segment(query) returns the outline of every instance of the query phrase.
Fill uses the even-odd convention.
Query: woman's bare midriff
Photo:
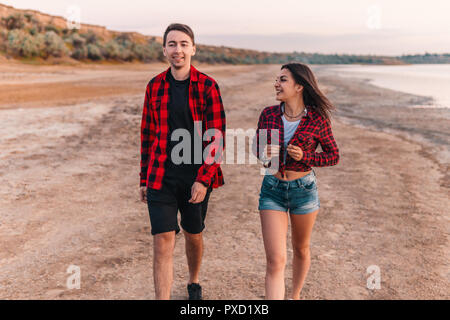
[[[312,170],[307,171],[303,172],[293,171],[287,170],[284,172],[284,176],[278,171],[274,176],[280,180],[289,181],[298,179],[310,173]]]

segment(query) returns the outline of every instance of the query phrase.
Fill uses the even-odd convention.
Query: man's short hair
[[[177,23],[173,23],[168,26],[164,33],[163,42],[163,46],[165,46],[168,33],[171,31],[175,30],[180,31],[188,35],[191,39],[193,45],[195,45],[194,36],[194,34],[191,28],[188,26],[184,24]]]

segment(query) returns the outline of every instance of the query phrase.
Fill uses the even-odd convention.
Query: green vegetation
[[[54,31],[49,31],[43,34],[32,35],[22,30],[14,29],[5,34],[1,35],[6,37],[6,53],[11,54],[12,56],[28,58],[36,57],[40,57],[45,59],[51,56],[60,57],[68,54],[68,50],[63,41]]]
[[[47,59],[51,57],[70,57],[77,60],[86,61],[140,61],[144,62],[165,61],[162,51],[161,44],[157,42],[155,38],[151,37],[137,39],[128,33],[120,33],[105,40],[93,32],[79,33],[78,30],[62,29],[50,24],[44,26],[31,14],[16,13],[0,20],[0,53],[17,58],[38,58]],[[193,57],[194,61],[213,64],[282,64],[294,61],[310,64],[381,64],[450,63],[450,54],[405,55],[398,57],[388,57],[368,55],[351,55],[325,54],[298,52],[286,53],[273,53],[213,46],[197,45],[197,54]]]
[[[25,26],[24,17],[23,15],[19,14],[14,14],[2,19],[2,23],[7,30],[20,29],[21,29]]]
[[[148,39],[145,43],[138,43],[129,35],[125,33],[120,34],[110,40],[105,41],[93,32],[82,33],[78,33],[78,30],[60,29],[52,25],[43,25],[36,20],[31,14],[14,14],[0,20],[0,51],[13,57],[20,58],[33,58],[37,57],[45,59],[52,57],[60,57],[69,56],[74,59],[79,60],[87,60],[98,61],[102,60],[137,61],[149,62],[153,61],[164,60],[161,50],[161,45],[153,38]]]
[[[399,57],[399,59],[406,63],[417,64],[444,64],[450,63],[450,54],[433,54],[427,53],[424,55],[404,55]]]
[[[194,57],[197,61],[208,63],[248,64],[282,64],[294,61],[310,64],[350,64],[354,63],[365,64],[385,64],[387,60],[382,57],[374,56],[344,55],[330,55],[314,53],[299,53],[294,51],[293,53],[272,53],[252,51],[248,50],[232,49],[231,52],[217,51],[217,47],[199,46],[197,53]],[[397,63],[402,63],[401,61],[397,61]]]

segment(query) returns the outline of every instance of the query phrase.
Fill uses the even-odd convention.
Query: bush
[[[68,50],[62,38],[53,31],[47,31],[44,36],[46,48],[46,55],[49,56],[60,57],[68,53]]]
[[[30,29],[29,30],[30,35],[34,36],[37,35],[38,32],[36,28],[34,27]]]
[[[35,43],[37,48],[37,52],[38,52],[37,56],[39,56],[43,58],[45,58],[47,57],[46,44],[45,39],[45,35],[43,34],[37,34],[34,38]]]
[[[74,48],[76,49],[72,52],[71,57],[78,60],[86,59],[88,55],[88,51],[86,47],[81,47],[77,48]]]
[[[89,31],[89,32],[85,34],[81,34],[81,38],[82,36],[85,40],[87,44],[95,44],[101,40],[96,34],[91,31]]]
[[[113,40],[118,46],[119,52],[118,59],[126,61],[132,61],[135,57],[136,59],[136,54],[134,50],[135,48],[135,43],[133,43],[129,34],[124,33],[118,36]],[[142,48],[138,49],[142,54],[144,50]]]
[[[25,16],[23,17],[28,21],[26,22],[31,22],[33,18],[33,15],[28,13],[27,13],[23,15]]]
[[[60,35],[60,30],[54,26],[52,25],[48,25],[46,26],[45,27],[45,31],[52,31],[59,35]]]
[[[60,29],[50,25],[45,26],[38,24],[27,24],[25,28],[19,29],[15,28],[7,32],[6,28],[0,29],[0,50],[16,56],[25,57],[33,57],[38,56],[46,59],[51,56],[58,57],[69,55],[73,58],[79,60],[89,59],[95,61],[105,59],[124,61],[131,61],[136,59],[140,61],[148,62],[158,60],[165,61],[160,43],[156,42],[155,39],[150,39],[144,44],[134,42],[132,36],[126,33],[120,34],[106,43],[93,32],[79,34],[76,30]],[[198,60],[212,62],[228,60],[233,63],[237,62],[235,58],[227,58],[221,57],[217,54],[212,53],[211,56],[205,55],[202,60],[201,53]],[[19,18],[15,16],[3,20],[8,22],[9,27],[18,25],[17,21],[21,20],[33,21],[34,17],[28,13],[27,16]],[[40,33],[45,27],[46,33]],[[64,36],[61,37],[58,33]]]
[[[5,26],[8,30],[21,29],[25,26],[24,18],[23,18],[22,14],[18,13],[9,16],[5,18],[2,18],[2,21]]]
[[[127,61],[132,61],[134,57],[133,51],[125,47],[119,46],[120,50],[119,57],[120,60]]]
[[[146,45],[138,44],[133,47],[133,54],[136,59],[147,62],[158,59],[158,54],[150,45]]]
[[[27,35],[25,34],[19,30],[12,30],[8,32],[7,37],[7,52],[15,56],[22,56],[23,52],[23,45],[24,39]]]
[[[161,44],[153,40],[149,40],[149,46],[150,50],[154,53],[155,58],[153,59],[156,59],[160,61],[165,61],[165,57],[163,53],[162,46]]]
[[[85,45],[86,41],[86,39],[82,37],[78,34],[77,33],[73,33],[64,40],[69,43],[75,48],[79,48]]]
[[[108,59],[116,60],[131,61],[136,55],[133,51],[133,44],[130,42],[122,42],[122,44],[118,43],[115,38],[114,40],[109,41],[105,46],[104,51],[104,56]],[[141,55],[146,53],[143,53],[145,49],[138,49]]]
[[[37,56],[41,56],[43,51],[45,48],[45,44],[42,34],[35,37],[30,35],[24,31],[15,29],[8,32],[7,39],[8,39],[6,51],[11,54],[15,56],[23,57],[28,58]]]
[[[115,42],[124,47],[125,47],[129,46],[131,42],[131,38],[129,34],[124,33],[119,35],[118,36],[114,38]]]
[[[118,44],[113,40],[110,40],[105,46],[104,50],[105,50],[104,54],[105,58],[110,59],[119,59],[120,55],[120,45]]]
[[[31,36],[25,36],[22,43],[22,56],[28,58],[38,56],[40,55],[39,47],[37,39]]]
[[[92,60],[101,60],[104,58],[102,54],[101,50],[97,45],[93,44],[88,44],[87,47],[87,57]]]
[[[8,39],[8,32],[5,30],[0,28],[0,51],[6,51],[6,46]]]

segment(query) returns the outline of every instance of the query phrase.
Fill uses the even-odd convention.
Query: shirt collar
[[[198,76],[199,72],[195,67],[191,65],[190,72],[190,82],[193,82],[191,81],[197,82],[198,80]],[[166,77],[170,69],[170,67],[165,71],[164,71],[162,75],[162,79],[165,81],[167,81]]]

